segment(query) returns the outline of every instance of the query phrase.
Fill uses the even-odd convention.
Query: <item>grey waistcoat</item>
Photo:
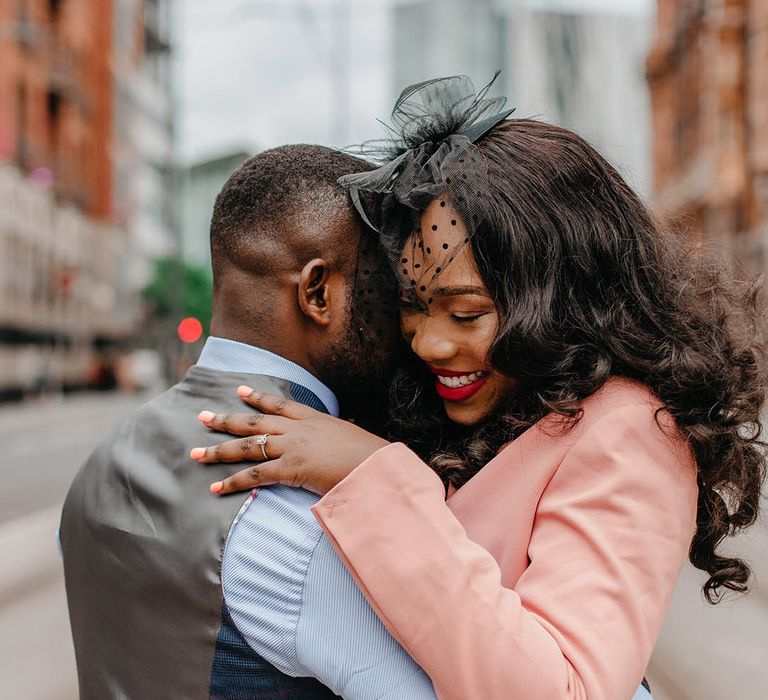
[[[211,696],[211,672],[222,619],[221,558],[227,535],[245,494],[215,497],[209,493],[208,484],[233,472],[232,465],[202,466],[189,459],[189,449],[232,438],[205,430],[195,418],[199,410],[242,411],[246,408],[234,392],[240,383],[280,396],[319,401],[310,392],[289,382],[265,376],[230,373],[193,367],[182,382],[142,407],[97,448],[75,478],[63,508],[61,531],[67,593],[82,700],[203,700]],[[242,690],[214,696],[232,698],[248,697],[325,698],[335,696],[317,681],[304,679],[298,690],[287,689],[292,679],[278,692]]]

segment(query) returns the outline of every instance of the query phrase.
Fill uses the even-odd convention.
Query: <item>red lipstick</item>
[[[487,381],[489,376],[485,375],[470,383],[465,385],[453,387],[447,386],[441,383],[439,379],[436,379],[435,388],[438,395],[444,400],[456,402],[461,402],[467,400],[480,390]],[[477,372],[455,371],[441,369],[428,365],[428,370],[439,377],[450,377],[467,376]]]

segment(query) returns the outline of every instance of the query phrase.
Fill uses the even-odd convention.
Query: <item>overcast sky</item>
[[[175,31],[179,150],[182,160],[187,162],[242,148],[253,151],[284,143],[301,142],[347,145],[382,135],[375,118],[388,115],[395,89],[391,82],[391,5],[413,0],[266,0],[177,0]],[[332,5],[348,7],[346,24],[349,41],[346,52],[351,96],[344,141],[334,132],[332,60],[334,55]],[[654,0],[527,0],[527,4],[564,8],[570,11],[649,13],[656,7]],[[510,5],[524,0],[506,0]]]

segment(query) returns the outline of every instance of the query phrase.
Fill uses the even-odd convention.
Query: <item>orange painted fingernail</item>
[[[241,385],[236,390],[238,395],[242,397],[246,397],[250,396],[253,392],[252,388],[246,385]]]
[[[207,448],[197,447],[190,450],[190,458],[196,460],[202,458],[205,454]]]
[[[220,493],[223,488],[223,482],[219,481],[220,482],[215,482],[210,485],[210,492],[214,494],[216,494]]]
[[[198,415],[199,420],[205,423],[211,422],[215,418],[215,413],[207,410],[202,410]]]

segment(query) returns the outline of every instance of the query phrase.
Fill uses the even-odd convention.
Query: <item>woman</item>
[[[407,444],[390,443],[351,424],[240,387],[244,401],[268,414],[258,425],[268,436],[268,456],[258,446],[245,456],[263,464],[211,486],[217,494],[280,481],[324,493],[314,512],[343,561],[384,623],[433,680],[439,698],[629,699],[644,673],[685,556],[709,575],[703,590],[712,603],[726,590],[746,591],[749,566],[716,550],[724,537],[755,522],[765,467],[758,417],[764,398],[764,344],[755,288],[741,288],[714,264],[696,263],[665,235],[617,172],[583,140],[567,130],[529,120],[508,120],[497,102],[468,98],[467,83],[451,78],[414,87],[397,106],[400,155],[378,171],[346,180],[360,211],[380,230],[384,245],[395,251],[402,292],[402,328],[418,361],[394,383],[396,435]],[[219,448],[220,457],[242,460],[241,444],[235,440]],[[246,415],[227,424],[234,434],[249,434]]]

